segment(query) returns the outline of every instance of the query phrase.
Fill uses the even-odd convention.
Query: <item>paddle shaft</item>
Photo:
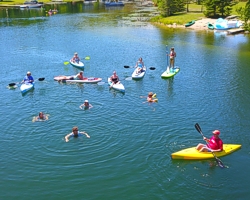
[[[216,160],[216,161],[220,167],[224,168],[224,165],[220,159],[218,158],[217,157],[213,151],[211,151],[211,152]],[[201,128],[197,122],[195,125],[196,130],[204,137],[205,137],[203,133],[202,132]],[[208,144],[207,140],[206,143]]]

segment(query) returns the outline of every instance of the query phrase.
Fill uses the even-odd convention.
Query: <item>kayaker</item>
[[[72,128],[72,132],[66,135],[65,137],[65,141],[68,142],[70,137],[77,137],[82,135],[86,135],[87,138],[91,138],[90,137],[86,132],[82,132],[78,131],[78,127],[76,126]]]
[[[84,79],[83,72],[84,71],[80,71],[75,77],[74,75],[74,80],[83,80]]]
[[[73,58],[70,60],[73,62],[79,63],[80,59],[78,56],[78,54],[79,53],[75,52]]]
[[[34,122],[35,121],[44,121],[48,120],[48,115],[44,114],[43,112],[39,112],[39,115],[35,117],[34,117],[32,121]]]
[[[159,99],[154,99],[156,95],[157,94],[153,94],[153,92],[149,92],[148,94],[147,101],[150,102],[157,102],[158,100]]]
[[[142,72],[143,71],[144,63],[142,59],[143,58],[139,58],[139,59],[136,63],[135,68],[137,68],[137,72],[136,73],[138,74]]]
[[[22,82],[22,83],[26,82],[33,83],[34,81],[33,76],[32,78],[31,73],[32,72],[28,71],[26,76],[24,78]]]
[[[110,79],[112,83],[112,85],[114,84],[121,83],[119,81],[119,77],[117,76],[116,71],[114,71],[112,77],[111,75]]]
[[[213,151],[214,152],[223,151],[223,141],[219,138],[220,132],[219,130],[215,130],[211,133],[213,133],[213,136],[209,139],[208,139],[205,137],[203,137],[203,141],[204,139],[207,143],[207,145],[203,144],[198,144],[196,148],[198,151],[203,152],[209,152]]]
[[[173,48],[172,46],[169,54],[170,60],[170,69],[171,67],[174,68],[175,61],[176,53],[174,50],[174,46]]]
[[[89,104],[88,100],[85,100],[83,104],[79,106],[81,110],[82,109],[83,109],[84,106],[84,109],[89,109],[93,107],[91,104]]]

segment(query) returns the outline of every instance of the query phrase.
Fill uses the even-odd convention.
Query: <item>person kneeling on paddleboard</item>
[[[144,63],[142,60],[142,58],[138,58],[140,59],[136,62],[136,64],[135,68],[138,68],[136,73],[138,74],[142,72],[143,71]]]
[[[203,152],[209,152],[213,151],[214,152],[223,151],[223,141],[219,138],[220,132],[219,130],[214,130],[213,132],[213,136],[209,139],[208,139],[205,137],[203,137],[203,141],[204,139],[207,143],[207,145],[203,144],[198,144],[196,148],[198,151]]]
[[[121,83],[119,82],[119,78],[116,73],[116,71],[114,71],[112,77],[111,75],[110,79],[112,83],[112,85]]]

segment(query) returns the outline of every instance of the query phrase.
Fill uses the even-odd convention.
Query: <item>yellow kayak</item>
[[[213,154],[210,152],[200,152],[196,150],[196,147],[193,147],[185,149],[182,150],[171,154],[172,159],[176,159],[193,160],[197,160],[214,158]],[[217,157],[220,157],[225,156],[232,153],[233,152],[241,148],[241,145],[237,144],[223,144],[223,148],[224,150],[220,152],[214,152]]]

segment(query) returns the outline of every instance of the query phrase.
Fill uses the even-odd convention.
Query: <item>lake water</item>
[[[7,18],[5,9],[0,11],[1,57],[0,77],[1,91],[1,121],[0,184],[1,188],[0,199],[142,199],[249,199],[250,193],[248,184],[250,172],[249,146],[250,92],[250,36],[242,34],[233,36],[226,35],[222,32],[171,29],[143,23],[127,23],[122,19],[139,9],[131,5],[118,9],[106,9],[102,6],[72,4],[57,6],[59,12],[49,17],[37,10],[27,10],[9,9]],[[215,160],[195,161],[171,160],[171,153],[194,146],[203,141],[201,136],[193,127],[197,121],[208,138],[214,129],[219,129],[224,143],[242,144],[242,148],[230,155],[220,158],[226,167],[222,169],[217,166]],[[107,84],[60,84],[52,79],[56,75],[75,75],[79,70],[63,63],[70,59],[77,50],[85,65],[84,74],[88,76],[102,77],[105,82],[115,69],[126,89],[125,95],[110,89]],[[9,83],[22,81],[27,71],[31,71],[34,78],[44,77],[45,81],[36,81],[34,90],[22,96],[19,87],[11,90],[7,88]],[[166,44],[168,51],[173,45],[177,53],[176,64],[181,70],[173,79],[162,79],[161,75],[167,67]],[[125,69],[125,65],[134,66],[139,57],[142,57],[147,67],[155,67],[155,70],[148,70],[144,78],[138,81],[124,79],[131,76],[133,69]],[[70,132],[73,126],[77,126],[88,133],[91,138],[82,137],[65,142],[63,137]],[[151,91],[157,94],[158,103],[152,104],[145,103],[145,98],[139,98]],[[41,111],[49,114],[49,121],[32,123],[33,117]],[[78,109],[86,98],[94,107],[89,110]],[[91,60],[84,60],[85,56],[90,56]]]

